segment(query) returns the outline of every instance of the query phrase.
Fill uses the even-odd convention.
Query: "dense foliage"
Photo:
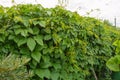
[[[99,78],[99,80],[110,80],[110,74],[109,69],[105,66],[106,62],[114,53],[114,48],[112,44],[114,40],[119,34],[117,30],[113,28],[108,28],[108,26],[102,22],[93,18],[79,16],[76,12],[72,12],[65,10],[59,6],[54,8],[48,9],[49,8],[44,8],[40,5],[17,5],[19,6],[14,6],[10,8],[8,8],[0,7],[0,55],[2,55],[12,53],[22,56],[28,56],[32,60],[26,65],[28,70],[33,70],[34,72],[34,76],[30,79],[35,80],[95,80],[95,78]]]

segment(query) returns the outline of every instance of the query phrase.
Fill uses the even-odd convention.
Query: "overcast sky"
[[[89,16],[90,16],[102,19],[106,19],[111,20],[109,21],[113,23],[114,21],[115,16],[117,19],[117,26],[120,26],[120,0],[69,0],[69,4],[67,5],[67,9],[73,11],[77,11],[80,15],[84,15],[84,16],[88,15],[86,13],[91,11],[92,10],[94,11],[92,12],[91,12]],[[24,3],[31,3],[35,4],[37,3],[41,4],[45,7],[54,7],[58,4],[57,0],[14,0],[17,4]],[[12,4],[11,5],[11,0],[0,0],[0,4],[4,6],[11,6]]]

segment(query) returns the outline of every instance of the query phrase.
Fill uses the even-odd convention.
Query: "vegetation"
[[[113,71],[114,71],[112,75],[112,79],[115,80],[120,80],[120,76],[119,78],[120,74],[120,40],[119,39],[117,40],[112,44],[115,46],[116,46],[115,51],[116,54],[108,60],[106,64],[109,69]]]
[[[107,65],[112,71],[120,71],[120,65],[119,67],[120,63],[120,40],[116,40],[113,44],[115,47],[116,45],[116,51],[115,49],[116,55],[115,56],[108,60]]]
[[[87,17],[83,17],[78,14],[75,12],[71,12],[66,10],[59,6],[58,6],[54,8],[47,9],[49,8],[44,8],[40,5],[19,5],[8,8],[0,7],[0,55],[9,55],[9,53],[15,54],[19,55],[23,57],[26,56],[30,58],[30,61],[26,64],[27,70],[27,71],[31,71],[31,70],[35,73],[31,79],[32,80],[98,80],[96,79],[103,80],[111,80],[111,71],[106,67],[106,63],[108,59],[112,57],[115,53],[115,48],[112,44],[116,38],[117,40],[118,36],[120,36],[118,30],[108,25],[103,23],[102,21],[94,19],[94,18]]]
[[[21,58],[16,55],[12,54],[10,54],[6,57],[7,56],[2,57],[2,59],[0,61],[0,80],[23,80],[21,79],[27,80],[31,77],[29,76],[32,76],[32,74],[28,73],[26,67],[24,65],[31,59],[29,59],[25,57],[21,57]]]

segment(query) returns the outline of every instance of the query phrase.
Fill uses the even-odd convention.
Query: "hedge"
[[[62,7],[58,6],[54,8],[44,8],[40,5],[34,5],[28,4],[30,5],[20,5],[9,7],[11,8],[0,7],[0,55],[4,55],[12,53],[12,54],[16,54],[22,56],[26,56],[30,58],[30,62],[26,65],[28,71],[30,70],[34,71],[34,76],[30,79],[33,80],[93,80],[97,77],[100,80],[110,80],[110,70],[105,66],[106,62],[110,57],[114,55],[114,48],[112,44],[115,38],[119,37],[119,33],[115,28],[109,27],[101,21],[93,18],[87,17],[83,17],[76,13],[77,12],[73,12],[63,9]]]

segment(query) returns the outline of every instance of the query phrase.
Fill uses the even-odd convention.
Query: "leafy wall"
[[[17,54],[23,56],[27,56],[32,59],[31,60],[26,66],[28,67],[28,70],[33,70],[34,72],[34,76],[30,79],[35,80],[93,80],[97,77],[100,80],[110,80],[110,73],[105,64],[108,59],[113,55],[114,55],[114,48],[112,45],[113,40],[120,34],[118,33],[117,35],[117,30],[113,28],[106,28],[107,26],[102,22],[93,18],[85,17],[83,17],[79,15],[75,12],[71,12],[64,9],[60,7],[59,6],[54,8],[48,9],[49,8],[44,8],[40,5],[17,5],[19,6],[14,6],[10,8],[8,8],[0,7],[0,55],[10,54],[8,53]]]

